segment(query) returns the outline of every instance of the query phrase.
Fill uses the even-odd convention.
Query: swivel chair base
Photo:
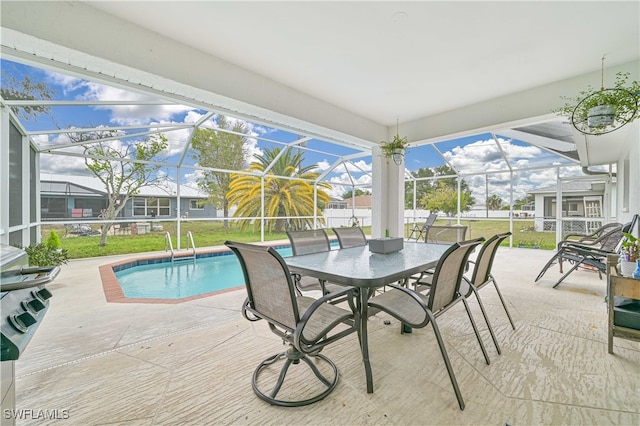
[[[254,391],[259,398],[273,405],[288,407],[292,407],[308,405],[321,400],[331,393],[338,383],[338,371],[336,365],[327,357],[321,354],[309,355],[303,353],[292,347],[286,352],[280,353],[266,359],[258,366],[254,372],[252,386]],[[289,400],[275,399],[284,382],[287,373],[291,365],[301,365],[300,361],[303,361],[311,370],[319,381],[324,385],[325,389],[311,398],[300,400]],[[260,374],[264,368],[269,366],[279,361],[284,361],[284,364],[280,371],[278,379],[275,385],[271,391],[267,393],[259,389],[258,384],[258,379]],[[333,379],[328,379],[323,375],[315,364],[316,360],[326,363],[330,367],[333,372]]]

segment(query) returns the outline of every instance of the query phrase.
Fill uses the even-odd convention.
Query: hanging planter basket
[[[589,127],[604,127],[609,126],[614,124],[615,120],[615,108],[611,105],[599,105],[592,108],[588,110],[588,115],[587,122]]]
[[[590,135],[600,135],[609,133],[620,128],[638,117],[638,97],[630,91],[622,88],[615,88],[613,89],[602,89],[591,94],[582,99],[575,107],[571,115],[571,121],[574,127],[582,133]]]
[[[600,135],[612,132],[640,117],[638,106],[640,95],[640,82],[634,81],[627,83],[630,73],[626,72],[617,72],[614,87],[605,89],[604,84],[604,64],[605,56],[602,60],[601,87],[598,91],[590,85],[576,97],[562,97],[565,101],[565,105],[553,112],[569,117],[574,128],[583,134],[592,135]]]

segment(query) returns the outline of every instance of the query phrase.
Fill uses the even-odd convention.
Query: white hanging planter
[[[608,126],[614,124],[615,114],[615,108],[611,105],[599,105],[589,109],[587,118],[589,127],[595,127],[595,128]]]
[[[394,149],[393,149],[391,157],[396,164],[399,165],[403,162],[405,154],[405,150],[401,148],[396,148]]]

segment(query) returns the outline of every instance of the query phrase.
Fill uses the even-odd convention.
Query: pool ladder
[[[192,260],[195,264],[196,256],[196,251],[194,242],[193,237],[191,231],[187,231],[187,245],[186,250],[191,249],[192,254],[185,256],[175,256],[175,253],[171,239],[170,233],[167,230],[165,237],[165,252],[170,250],[171,254],[171,262],[187,260]]]

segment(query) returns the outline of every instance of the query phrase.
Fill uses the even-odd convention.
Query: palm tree
[[[283,232],[287,229],[303,229],[307,227],[313,228],[313,218],[295,218],[295,216],[310,216],[322,214],[319,208],[314,209],[314,187],[312,183],[320,174],[312,172],[315,166],[302,166],[304,158],[302,152],[288,149],[281,155],[281,148],[266,149],[262,155],[254,155],[255,160],[250,164],[249,171],[255,173],[251,175],[241,174],[233,174],[230,189],[227,195],[230,205],[238,205],[233,217],[260,217],[262,212],[261,207],[261,185],[264,178],[264,205],[265,227],[268,232]],[[317,203],[324,205],[330,201],[330,197],[325,190],[330,189],[331,185],[325,182],[319,182],[317,186]],[[256,230],[260,227],[260,221],[253,219],[246,219],[239,221],[243,230],[252,224]]]
[[[499,210],[503,204],[503,200],[497,195],[493,194],[487,198],[486,205],[489,210]]]

